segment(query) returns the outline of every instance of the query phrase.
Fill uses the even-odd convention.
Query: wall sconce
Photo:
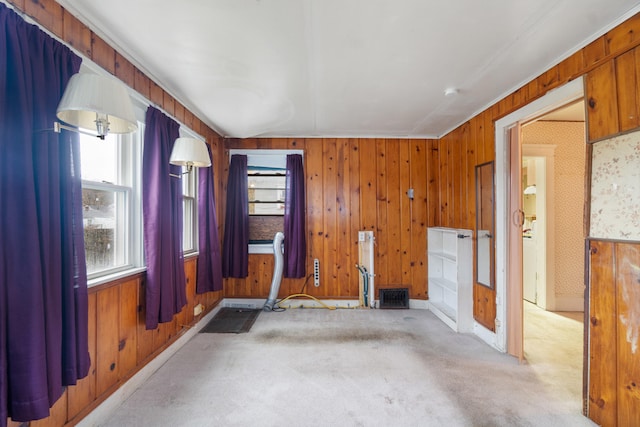
[[[529,195],[536,194],[537,190],[535,185],[530,185],[524,189],[524,193],[525,195]]]
[[[71,77],[56,111],[57,118],[70,125],[86,129],[95,129],[96,134],[86,132],[54,122],[54,130],[59,133],[61,129],[74,131],[95,136],[103,140],[109,132],[118,134],[134,132],[137,128],[137,124],[130,97],[125,86],[115,79],[88,73],[77,73]]]
[[[170,164],[178,166],[186,166],[187,171],[182,174],[190,173],[194,167],[211,167],[211,160],[205,142],[199,139],[193,138],[181,137],[176,139],[172,151],[170,158]],[[170,174],[171,176],[179,178],[181,175]]]

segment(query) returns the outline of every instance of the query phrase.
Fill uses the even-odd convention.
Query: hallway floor
[[[473,335],[455,333],[427,310],[342,310],[298,309],[281,312],[262,312],[250,332],[245,334],[197,334],[113,413],[104,426],[457,426],[595,426],[581,414],[572,389],[540,375],[537,363],[521,364],[513,357],[499,353]],[[545,366],[546,375],[560,375],[564,367]]]
[[[525,358],[527,362],[542,381],[552,387],[558,389],[562,389],[574,404],[576,410],[580,411],[582,406],[583,380],[583,312],[552,312],[546,311],[536,305],[525,301],[524,306],[524,342]]]

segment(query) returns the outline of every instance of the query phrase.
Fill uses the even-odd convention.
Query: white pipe
[[[283,248],[282,244],[284,239],[284,234],[281,232],[277,232],[273,241],[274,263],[274,271],[269,296],[263,307],[263,311],[272,311],[276,302],[282,278],[283,270]]]

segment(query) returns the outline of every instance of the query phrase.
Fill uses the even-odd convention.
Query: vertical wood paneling
[[[135,68],[131,62],[125,58],[120,54],[116,52],[115,57],[115,74],[121,81],[127,85],[132,88],[135,86]]]
[[[399,184],[397,190],[397,197],[399,198],[398,211],[399,224],[398,227],[399,236],[396,249],[400,257],[399,269],[391,279],[404,287],[413,283],[412,252],[414,249],[411,232],[412,228],[412,221],[411,217],[413,204],[414,202],[408,198],[407,192],[412,186],[411,176],[413,171],[411,165],[411,152],[413,141],[399,141],[398,177],[397,181]],[[419,169],[416,164],[416,174]],[[414,200],[416,200],[416,195],[414,190]],[[423,180],[426,184],[426,175]],[[412,299],[415,294],[409,295]],[[393,267],[391,273],[395,273]],[[420,203],[418,196],[418,203]]]
[[[615,250],[616,291],[617,349],[617,399],[618,403],[617,412],[617,426],[623,426],[639,425],[640,421],[640,358],[638,354],[640,323],[640,245],[617,243]]]
[[[146,320],[146,296],[145,292],[146,286],[146,281],[143,279],[139,281],[138,301],[137,342],[137,359],[140,363],[145,360],[150,356],[154,349],[153,344],[154,331],[146,329],[145,318]]]
[[[456,201],[456,207],[454,215],[455,219],[455,226],[458,228],[467,228],[468,224],[467,213],[467,208],[469,201],[467,187],[467,143],[469,136],[469,125],[468,122],[459,128],[458,135],[456,139],[456,146],[455,153],[457,160],[456,182],[454,188],[454,198]]]
[[[348,267],[351,271],[349,275],[349,283],[347,287],[343,285],[342,289],[343,295],[350,297],[358,297],[358,274],[355,270],[355,265],[359,260],[357,242],[358,231],[361,230],[360,179],[360,164],[359,139],[349,139],[349,164],[350,186],[349,190],[350,196],[349,204],[350,242],[351,263]]]
[[[187,301],[187,305],[185,309],[185,316],[184,321],[187,325],[191,324],[194,318],[194,308],[196,304],[197,304],[195,300],[196,290],[197,258],[193,258],[186,261],[185,262],[186,290]]]
[[[357,252],[353,252],[357,234],[352,233],[350,209],[351,204],[352,192],[350,168],[351,150],[350,144],[352,140],[346,139],[337,140],[336,167],[337,189],[336,198],[337,234],[336,239],[337,247],[339,251],[339,261],[336,280],[337,288],[336,295],[343,296],[348,296],[352,294],[350,293],[352,271],[357,260]],[[356,258],[351,258],[353,253]]]
[[[592,42],[583,49],[583,56],[584,66],[587,67],[591,66],[597,63],[606,56],[606,47],[605,38],[606,37],[602,36]]]
[[[636,58],[637,56],[636,49],[619,56],[615,60],[616,89],[618,109],[618,118],[620,126],[620,131],[624,131],[638,127],[640,123],[638,100]]]
[[[375,139],[376,153],[375,161],[376,173],[376,201],[375,205],[376,219],[376,225],[374,233],[376,248],[375,270],[376,278],[375,283],[378,288],[389,286],[389,279],[388,274],[389,268],[388,245],[389,241],[388,232],[387,191],[387,175],[386,142],[384,139]]]
[[[119,341],[118,345],[119,353],[118,357],[119,369],[119,377],[123,378],[137,366],[137,317],[138,295],[138,279],[133,279],[120,284],[120,298],[119,303],[120,311],[119,334]]]
[[[308,236],[307,243],[308,247],[309,269],[308,274],[312,273],[313,260],[316,258],[320,259],[323,257],[324,239],[323,219],[324,211],[322,206],[324,198],[323,195],[323,152],[322,141],[317,139],[307,141],[306,146],[305,161],[307,209],[307,222]],[[320,277],[321,288],[324,288],[326,284],[326,278]]]
[[[404,141],[390,141],[385,141],[386,153],[386,180],[385,187],[386,201],[385,199],[387,224],[386,230],[387,262],[387,278],[386,283],[387,287],[397,287],[402,284],[403,270],[401,238],[403,233],[402,226],[402,217],[400,189],[407,189],[402,183],[400,177],[400,147],[404,145]]]
[[[563,61],[558,65],[558,77],[562,85],[563,84],[573,79],[574,77],[579,75],[583,70],[584,59],[582,50],[579,50],[569,57]]]
[[[589,414],[590,418],[599,425],[608,426],[616,426],[616,367],[617,350],[616,345],[612,345],[612,337],[616,337],[616,299],[615,280],[613,266],[613,244],[608,242],[591,242],[590,267],[591,280],[590,287],[590,334],[589,339],[590,347]]]
[[[175,113],[175,105],[176,101],[175,100],[171,95],[164,91],[163,96],[163,100],[162,104],[164,109],[168,114],[173,116]]]
[[[16,9],[24,12],[25,10],[25,0],[8,0],[8,3],[12,4]]]
[[[150,100],[153,104],[161,106],[163,105],[164,96],[164,92],[162,88],[156,83],[152,81],[150,81]]]
[[[476,128],[469,122],[469,133],[465,143],[465,151],[466,175],[465,179],[466,191],[466,200],[467,208],[465,213],[466,217],[466,224],[465,228],[475,230],[476,199],[475,180],[475,167],[478,163],[476,161]]]
[[[320,261],[321,276],[325,278],[324,285],[329,295],[337,295],[339,291],[339,287],[337,281],[337,265],[339,261],[337,253],[337,228],[336,201],[337,195],[336,186],[337,182],[336,175],[336,139],[328,138],[323,140],[323,205],[324,209],[323,220],[324,239],[323,244],[323,255]]]
[[[448,174],[449,170],[448,162],[449,163],[448,137],[440,139],[438,148],[439,156],[439,174],[438,178],[439,186],[439,200],[440,204],[439,211],[440,225],[447,227],[450,225],[448,213],[449,194],[448,190],[449,176]]]
[[[359,145],[360,157],[360,166],[361,212],[361,219],[362,229],[376,232],[376,216],[377,194],[376,185],[377,181],[376,172],[376,145],[373,140],[360,139]]]
[[[97,293],[97,335],[99,338],[97,342],[96,361],[96,391],[98,396],[103,393],[117,382],[119,377],[118,360],[119,333],[118,329],[119,321],[119,314],[120,290],[119,286],[112,286],[102,290]]]
[[[412,298],[426,298],[426,230],[428,210],[427,197],[438,199],[438,161],[430,163],[432,151],[437,156],[437,140],[419,141],[388,139],[336,139],[328,138],[299,141],[305,152],[308,246],[308,274],[312,274],[313,258],[319,258],[321,267],[319,288],[307,285],[305,292],[320,298],[353,298],[358,296],[358,276],[354,265],[358,261],[357,234],[358,230],[372,230],[376,238],[375,255],[376,280],[379,286],[408,286]],[[225,296],[263,298],[267,296],[272,275],[272,256],[253,254],[249,256],[249,277],[245,279],[225,279]],[[268,149],[295,148],[296,140],[283,138],[228,140],[225,148]],[[283,279],[280,289],[280,298],[301,291],[305,279]],[[414,202],[409,201],[405,191],[413,187],[417,198]],[[434,165],[430,182],[427,182],[430,164]]]
[[[429,140],[426,148],[427,150],[426,156],[427,168],[427,183],[428,183],[426,199],[427,205],[427,223],[428,227],[436,226],[441,224],[441,208],[440,210],[442,194],[441,195],[439,185],[440,179],[439,173],[440,153],[440,144],[438,140]]]
[[[115,50],[103,40],[103,39],[92,33],[91,38],[92,49],[91,58],[94,62],[107,71],[112,74],[115,74]]]
[[[446,190],[446,209],[444,213],[444,219],[446,219],[446,227],[456,227],[456,204],[461,202],[455,198],[455,188],[459,169],[459,165],[455,164],[459,159],[456,154],[457,145],[455,139],[457,135],[457,131],[453,131],[446,140],[446,154],[447,158],[446,169],[446,183],[444,186]]]
[[[135,71],[134,89],[143,96],[150,99],[150,79],[140,70],[136,68]],[[193,120],[193,116],[191,113],[191,122],[185,123],[187,127],[191,127]]]
[[[92,34],[88,27],[87,27],[70,13],[63,9],[63,30],[62,37],[67,43],[75,48],[86,56],[91,58],[91,50]],[[42,4],[41,0],[37,2]],[[54,1],[48,0],[52,3]]]
[[[57,3],[53,0],[24,0],[21,4],[21,8],[28,15],[48,29],[58,37],[63,38],[64,31],[63,26],[63,19],[64,9]],[[17,2],[15,6],[20,6]]]
[[[591,142],[607,136],[615,134],[619,131],[618,120],[618,113],[616,95],[615,75],[613,61],[609,61],[604,64],[594,69],[586,75],[586,88],[588,141]]]
[[[79,413],[96,399],[96,363],[97,323],[97,296],[95,292],[88,295],[88,343],[91,365],[88,374],[85,378],[79,380],[75,386],[68,388],[68,418],[72,419]]]
[[[438,169],[429,161],[432,156],[437,157],[437,140],[416,140],[410,142],[410,174],[411,186],[414,190],[414,200],[408,202],[410,207],[410,238],[411,244],[410,263],[411,267],[410,296],[416,299],[427,299],[427,262],[426,258],[427,248],[427,228],[430,224],[429,215],[437,216],[438,201],[435,183],[435,176],[431,176]],[[435,217],[430,220],[435,221]]]
[[[640,14],[636,14],[627,20],[608,32],[605,36],[606,45],[608,54],[615,54],[624,51],[627,47],[637,43],[640,38]]]

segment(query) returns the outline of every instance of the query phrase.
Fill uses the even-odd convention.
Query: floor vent
[[[250,309],[256,309],[256,305],[252,303],[236,303],[228,302],[224,304],[224,307],[231,308]]]
[[[380,309],[409,309],[409,299],[408,288],[394,288],[392,289],[379,289],[379,305]]]

